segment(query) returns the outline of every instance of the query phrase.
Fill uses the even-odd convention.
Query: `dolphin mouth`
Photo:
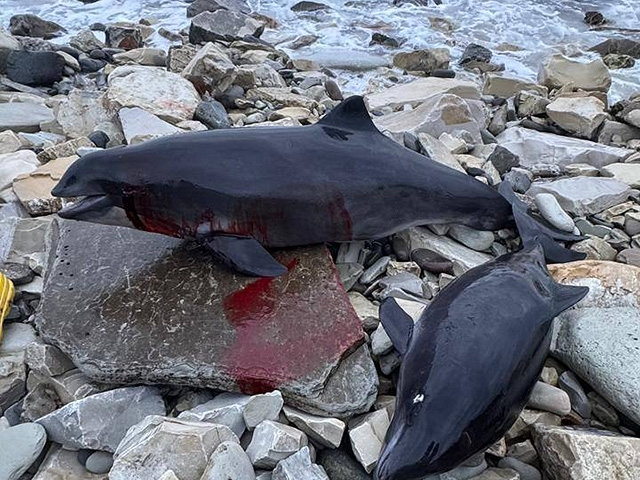
[[[58,216],[64,219],[78,220],[107,225],[117,226],[134,227],[124,208],[118,206],[118,202],[114,202],[114,198],[108,195],[88,195],[90,196],[80,197],[72,203],[65,205],[62,209],[58,211]]]

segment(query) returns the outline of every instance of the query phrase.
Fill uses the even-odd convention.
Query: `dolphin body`
[[[445,288],[426,309],[416,324],[390,297],[380,306],[380,319],[402,358],[398,381],[395,411],[375,473],[376,480],[414,480],[451,470],[475,454],[485,450],[501,438],[515,421],[523,408],[541,372],[550,347],[552,321],[557,315],[582,299],[588,292],[588,288],[557,284],[548,273],[541,246],[533,246],[516,253],[510,253],[468,271]]]
[[[72,164],[51,194],[58,197],[85,197],[58,212],[61,217],[130,227],[177,237],[197,239],[220,259],[243,273],[259,276],[277,276],[287,270],[267,252],[264,247],[289,247],[321,243],[381,238],[412,226],[425,224],[460,223],[479,230],[497,230],[513,224],[512,205],[498,191],[474,179],[402,146],[377,131],[360,96],[346,99],[315,125],[303,127],[275,127],[231,129],[181,134],[134,145],[90,153]],[[584,258],[581,254],[563,249],[552,240],[576,240],[581,238],[555,230],[532,219],[530,236],[543,236],[556,262]]]

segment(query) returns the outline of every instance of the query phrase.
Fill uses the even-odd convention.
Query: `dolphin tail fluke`
[[[206,238],[203,242],[204,246],[216,257],[232,268],[241,273],[252,276],[265,277],[273,277],[281,275],[287,272],[287,268],[274,259],[258,241],[249,237],[240,237],[228,235],[216,235]]]
[[[558,244],[556,240],[563,241],[578,241],[584,238],[567,232],[563,232],[555,228],[542,219],[536,218],[529,213],[527,205],[517,197],[508,181],[502,181],[498,189],[500,194],[511,204],[513,211],[513,216],[524,247],[529,247],[539,243],[543,247],[546,261],[550,263],[565,263],[573,261],[582,260],[586,258],[586,254],[574,251],[566,248]]]

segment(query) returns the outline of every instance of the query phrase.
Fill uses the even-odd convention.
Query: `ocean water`
[[[248,0],[254,10],[276,18],[281,26],[276,30],[266,31],[264,37],[280,46],[294,57],[317,59],[336,70],[345,90],[357,93],[365,91],[371,80],[380,74],[364,70],[389,63],[392,55],[398,51],[442,46],[450,48],[454,64],[470,42],[480,43],[494,51],[494,63],[505,63],[506,73],[534,81],[542,59],[554,53],[562,53],[585,61],[596,56],[587,52],[588,48],[608,38],[619,36],[640,40],[640,33],[621,33],[609,30],[595,31],[583,23],[584,11],[595,10],[602,12],[615,28],[640,29],[640,0],[442,0],[444,4],[421,7],[410,5],[392,6],[392,0],[321,0],[332,8],[322,12],[296,14],[289,9],[298,0]],[[156,27],[178,30],[189,25],[185,13],[187,3],[180,0],[103,0],[86,5],[77,0],[0,0],[0,24],[7,28],[10,16],[17,13],[33,13],[63,25],[72,34],[95,22],[136,21],[142,18],[154,19]],[[640,62],[633,69],[612,70],[613,82],[610,97],[614,101],[640,90]],[[373,32],[380,32],[404,41],[399,50],[368,44]],[[287,43],[303,33],[320,37],[313,45],[293,51],[287,49]],[[151,42],[166,49],[170,42],[155,34]],[[434,27],[435,23],[449,28]]]

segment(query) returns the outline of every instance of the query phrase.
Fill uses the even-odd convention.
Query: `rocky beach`
[[[458,17],[473,1],[386,0],[383,8],[360,2],[208,0],[157,2],[163,8],[116,9],[107,0],[22,3],[12,0],[0,17],[0,271],[15,284],[15,299],[0,331],[0,480],[371,480],[394,410],[401,357],[379,320],[379,303],[391,296],[415,321],[438,294],[465,272],[522,246],[517,230],[479,231],[460,224],[419,226],[383,239],[275,250],[274,257],[289,269],[283,277],[255,279],[229,270],[194,243],[132,229],[65,220],[56,214],[68,202],[50,193],[73,162],[92,152],[195,131],[313,125],[348,96],[362,95],[376,127],[395,142],[492,187],[506,181],[539,218],[559,230],[584,237],[565,246],[587,255],[585,260],[547,267],[557,282],[590,287],[588,297],[555,319],[552,349],[525,409],[500,442],[451,471],[426,480],[635,480],[640,478],[640,37],[639,8],[623,0],[617,10],[591,3],[551,1],[549,8],[523,6],[522,17],[537,12],[547,21],[543,39],[502,38],[502,27],[489,39],[490,21],[501,22],[500,3],[488,2],[474,23],[462,23]]]

